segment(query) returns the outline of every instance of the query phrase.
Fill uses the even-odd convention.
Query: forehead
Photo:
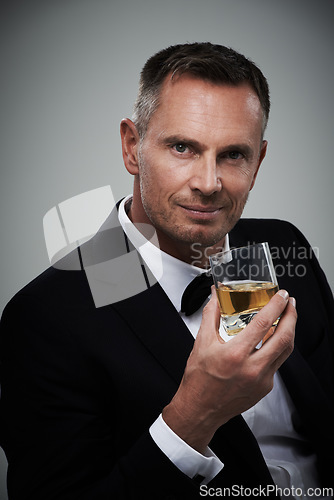
[[[243,84],[236,86],[221,84],[214,84],[189,75],[183,75],[175,79],[167,77],[162,87],[159,100],[159,105],[151,118],[148,129],[159,128],[162,133],[165,128],[173,127],[188,128],[198,131],[224,129],[228,127],[239,128],[241,134],[244,130],[262,131],[263,113],[258,96],[249,84]]]

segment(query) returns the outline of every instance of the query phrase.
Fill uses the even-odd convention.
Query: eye
[[[181,143],[176,143],[178,144],[174,144],[173,147],[178,153],[185,153],[188,149],[188,148],[185,144]]]
[[[227,158],[234,160],[238,160],[242,158],[243,158],[243,156],[240,152],[236,151],[230,151],[227,156],[229,157]]]

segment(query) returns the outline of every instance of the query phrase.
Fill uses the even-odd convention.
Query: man
[[[243,491],[254,496],[297,496],[311,488],[330,487],[332,461],[327,454],[333,443],[333,299],[325,278],[304,237],[292,225],[279,221],[239,220],[267,149],[264,133],[270,107],[267,84],[260,70],[246,58],[225,47],[204,43],[169,47],[148,60],[143,70],[133,121],[126,119],[120,124],[125,167],[134,177],[133,195],[120,202],[94,238],[66,257],[16,295],[3,314],[1,336],[2,386],[1,414],[1,443],[9,460],[8,481],[10,499],[105,499],[117,498],[192,499],[207,495],[229,495]],[[237,337],[226,343],[220,338],[219,309],[214,292],[196,312],[181,300],[185,287],[208,266],[208,255],[230,247],[248,244],[254,241],[266,241],[277,251],[273,262],[282,269],[279,292]],[[260,349],[255,349],[277,318],[281,317],[276,330]],[[296,329],[296,345],[293,351],[296,320],[295,298],[299,317]],[[150,234],[153,227],[158,241]],[[302,264],[303,272],[295,273]]]

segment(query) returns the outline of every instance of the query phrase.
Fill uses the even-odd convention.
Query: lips
[[[221,207],[210,206],[192,205],[190,206],[183,206],[183,208],[194,211],[203,212],[214,212],[220,209]]]
[[[191,218],[200,219],[212,219],[216,217],[221,212],[222,208],[222,207],[211,206],[195,205],[191,205],[187,206],[183,205],[179,205]]]

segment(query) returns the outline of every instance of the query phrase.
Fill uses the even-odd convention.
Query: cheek
[[[225,191],[231,199],[233,199],[237,203],[247,197],[250,189],[251,182],[247,179],[234,178],[229,182],[223,181],[223,191]]]
[[[145,169],[140,178],[143,193],[145,192],[150,198],[162,201],[168,199],[181,191],[186,183],[176,172],[162,167],[152,168]]]
[[[140,177],[140,187],[142,199],[145,205],[151,209],[149,210],[157,210],[157,211],[166,209],[166,204],[170,195],[170,188],[167,176],[162,174],[162,170],[154,169],[146,169],[145,170]]]
[[[233,168],[226,168],[222,173],[222,181],[223,189],[228,193],[234,198],[243,198],[248,195],[251,188],[255,172],[252,166],[247,167]]]

